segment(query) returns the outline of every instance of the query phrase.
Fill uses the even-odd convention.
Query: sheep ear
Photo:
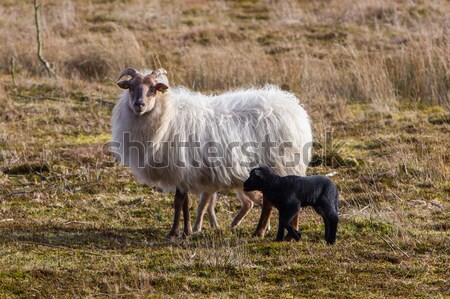
[[[123,89],[129,89],[130,86],[128,80],[124,80],[124,81],[117,82],[117,86],[118,86]]]
[[[163,83],[156,83],[154,87],[155,87],[156,90],[162,92],[160,93],[164,93],[168,90],[168,86]]]

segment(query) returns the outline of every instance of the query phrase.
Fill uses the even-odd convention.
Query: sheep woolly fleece
[[[188,192],[213,192],[225,189],[242,188],[242,184],[248,177],[250,170],[257,165],[251,163],[242,163],[253,161],[248,157],[249,151],[259,156],[258,165],[268,164],[280,175],[294,174],[304,175],[310,158],[312,142],[312,135],[308,115],[294,95],[271,85],[258,89],[254,88],[227,92],[219,95],[206,96],[183,88],[172,88],[166,93],[157,95],[155,109],[140,116],[135,115],[130,108],[128,90],[124,91],[113,112],[112,123],[113,141],[120,145],[113,150],[123,166],[127,152],[129,156],[129,166],[132,172],[140,182],[149,185],[157,185],[168,191],[176,188]],[[220,144],[223,150],[219,165],[213,167],[204,163],[204,143],[213,142]],[[140,141],[145,147],[144,154],[137,155],[124,140],[125,133],[129,133],[129,141]],[[147,162],[152,156],[155,161],[163,161],[165,167],[152,167]],[[174,141],[185,142],[184,147],[177,148],[166,146]],[[260,144],[266,140],[273,142],[276,146],[269,149]],[[280,155],[279,145],[289,141],[289,146],[284,148],[284,153]],[[294,159],[294,155],[300,158],[298,162],[290,167],[285,166]],[[183,162],[186,167],[180,167],[175,161]],[[249,143],[250,148],[245,149],[244,143]],[[145,162],[145,167],[141,167],[143,157]]]

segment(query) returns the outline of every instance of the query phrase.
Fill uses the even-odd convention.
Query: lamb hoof
[[[292,241],[293,237],[293,236],[288,233],[284,239],[284,241],[288,242]]]
[[[291,240],[300,241],[302,239],[301,235],[298,231],[298,239],[294,238],[296,237],[290,233],[287,234],[284,240],[287,241],[293,241]]]
[[[268,235],[270,230],[270,226],[264,231],[262,230],[256,231],[253,233],[253,237],[260,237],[262,238]]]

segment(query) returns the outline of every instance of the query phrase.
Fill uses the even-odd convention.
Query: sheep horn
[[[126,68],[120,75],[118,79],[119,80],[124,76],[128,75],[132,77],[136,76],[138,73],[138,71],[136,69],[132,68]]]

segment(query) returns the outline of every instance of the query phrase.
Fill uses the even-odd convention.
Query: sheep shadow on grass
[[[164,234],[160,231],[149,228],[144,229],[132,228],[121,229],[117,228],[70,227],[66,227],[54,225],[30,225],[26,226],[20,226],[0,227],[0,244],[17,243],[32,244],[59,247],[66,247],[71,249],[108,250],[117,250],[129,248],[140,248],[147,247],[154,244],[164,243]]]

